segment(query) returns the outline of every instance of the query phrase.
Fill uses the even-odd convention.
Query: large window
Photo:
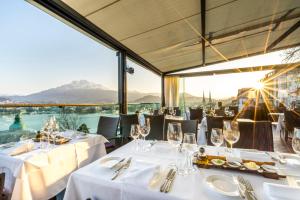
[[[7,139],[0,140],[0,143],[7,142],[8,138],[15,139],[24,132],[31,132],[39,130],[50,116],[55,115],[57,119],[77,121],[73,126],[60,128],[76,128],[85,122],[91,132],[95,132],[100,115],[118,115],[117,97],[118,83],[118,69],[116,52],[104,46],[97,41],[63,23],[52,16],[24,1],[14,0],[0,1],[1,24],[0,39],[0,69],[2,75],[0,79],[0,135]],[[19,116],[21,120],[20,124],[13,127],[13,123],[18,123]],[[21,104],[29,105],[25,107],[17,107]],[[37,108],[36,104],[42,105]]]
[[[134,68],[134,74],[127,74],[127,79],[128,109],[128,113],[132,113],[137,111],[144,112],[148,112],[151,110],[160,108],[161,98],[161,77],[148,70],[137,64],[129,59],[127,59],[127,63],[128,67]]]

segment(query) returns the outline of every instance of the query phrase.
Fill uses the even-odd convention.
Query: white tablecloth
[[[0,152],[0,172],[2,171],[6,172],[5,188],[8,192],[12,192],[12,200],[23,200],[39,199],[43,200],[48,199],[54,196],[65,188],[67,184],[68,178],[71,172],[92,162],[106,154],[105,146],[104,143],[108,141],[101,135],[91,135],[84,139],[74,139],[70,142],[66,144],[53,147],[49,149],[38,149],[15,156],[10,156]],[[35,142],[35,149],[40,145]]]
[[[193,174],[186,176],[177,176],[171,191],[167,194],[159,192],[160,183],[155,187],[145,188],[135,184],[130,184],[122,182],[122,175],[112,182],[111,179],[113,172],[104,171],[100,164],[100,160],[98,160],[85,167],[78,170],[72,174],[69,180],[64,199],[67,200],[78,200],[90,198],[94,200],[98,199],[113,200],[149,200],[158,199],[162,200],[167,199],[211,200],[230,199],[239,199],[239,197],[226,197],[214,192],[208,187],[204,181],[207,176],[214,174],[233,176],[239,175],[237,172],[226,171],[214,169],[199,169]],[[154,145],[150,152],[143,153],[134,151],[134,144],[132,142],[105,156],[132,157],[134,161],[142,161],[160,165],[162,169],[166,169],[170,163],[174,163],[179,154],[167,143],[160,142]],[[264,199],[263,188],[263,183],[265,182],[288,185],[287,179],[276,180],[264,178],[260,176],[246,173],[242,175],[251,182],[259,200]],[[236,150],[241,156],[243,158],[255,157],[267,161],[271,159],[264,153],[260,152],[247,152]],[[209,153],[215,153],[216,147],[205,147]],[[126,171],[122,174],[126,176]]]

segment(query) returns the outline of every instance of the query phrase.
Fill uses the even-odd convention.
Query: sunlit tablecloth
[[[107,172],[104,172],[100,165],[100,160],[97,160],[89,165],[78,170],[72,174],[69,180],[64,199],[67,200],[78,200],[90,198],[94,200],[98,199],[113,200],[153,200],[175,199],[204,200],[239,199],[239,197],[226,197],[212,191],[205,182],[205,178],[210,175],[215,174],[233,176],[239,175],[237,172],[212,169],[200,169],[188,176],[177,176],[171,191],[167,194],[159,192],[160,184],[153,188],[148,188],[142,187],[136,184],[130,184],[122,182],[122,176],[126,174],[126,170],[120,177],[113,181],[110,179],[112,175],[108,175]],[[159,142],[154,145],[150,152],[138,152],[134,151],[134,143],[132,142],[105,156],[116,156],[125,158],[132,157],[134,161],[142,161],[160,165],[162,169],[166,169],[170,163],[174,163],[179,156],[176,150],[167,143],[163,142]],[[259,200],[265,199],[263,192],[263,183],[265,182],[288,185],[288,180],[284,179],[276,180],[264,178],[260,176],[246,173],[242,175],[251,182]],[[263,161],[270,161],[270,158],[263,152],[246,151],[235,149],[234,153],[245,159],[254,157]],[[206,147],[209,154],[216,154],[216,147]],[[223,147],[218,150],[224,151]]]
[[[86,139],[74,139],[70,142],[64,145],[54,146],[49,149],[36,149],[39,147],[40,143],[35,143],[35,150],[15,156],[10,156],[0,152],[0,172],[3,171],[6,173],[6,180],[5,189],[12,193],[12,199],[15,200],[48,199],[54,196],[65,188],[67,184],[68,178],[71,172],[92,162],[106,154],[105,146],[104,143],[108,141],[103,136],[90,134]]]

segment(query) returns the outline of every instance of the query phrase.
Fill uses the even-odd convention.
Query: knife
[[[163,184],[162,184],[160,188],[160,192],[164,192],[166,187],[166,185],[171,176],[172,173],[174,169],[170,169]]]
[[[175,179],[176,171],[177,170],[173,170],[173,171],[167,184],[166,188],[164,192],[167,193],[169,192],[172,186]]]
[[[121,173],[122,171],[129,168],[132,158],[129,158],[124,165],[122,165],[118,170],[117,168],[116,173],[111,179],[111,180],[115,180]]]
[[[121,163],[126,159],[124,158],[122,159],[115,164],[111,167],[112,169],[119,165]],[[122,168],[122,165],[121,166]]]

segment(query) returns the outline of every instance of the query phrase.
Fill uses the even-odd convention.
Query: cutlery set
[[[172,186],[175,179],[176,171],[175,169],[170,169],[168,173],[164,182],[160,188],[160,192],[167,193],[170,191]]]
[[[115,180],[122,172],[129,168],[129,167],[131,163],[132,158],[129,158],[127,161],[115,170],[115,174],[111,179],[111,180]],[[125,159],[120,160],[117,164],[116,164],[112,167],[115,167],[123,162]]]
[[[240,196],[242,199],[251,200],[257,200],[256,196],[254,192],[254,190],[250,182],[242,177],[243,176],[239,176],[237,177],[238,185],[238,189]]]

